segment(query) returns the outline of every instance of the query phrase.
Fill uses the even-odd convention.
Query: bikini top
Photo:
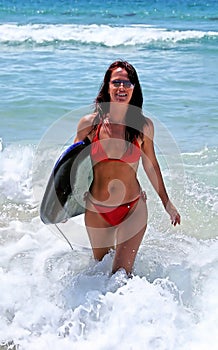
[[[107,154],[104,149],[100,141],[99,136],[100,129],[102,125],[101,122],[98,126],[96,133],[92,141],[90,153],[91,159],[96,163],[104,161],[118,161],[128,163],[134,163],[138,162],[141,154],[139,144],[136,138],[135,137],[132,143],[128,148],[121,158],[108,158]]]

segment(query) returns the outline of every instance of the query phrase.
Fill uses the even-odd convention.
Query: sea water
[[[0,342],[0,349],[63,350],[73,349],[178,350],[205,350],[217,348],[218,295],[218,245],[217,241],[218,215],[218,146],[217,142],[218,120],[218,1],[172,1],[86,1],[14,1],[0,1],[0,76],[1,92],[0,115]],[[72,221],[73,250],[51,227],[43,225],[39,217],[39,204],[51,167],[66,144],[72,142],[78,121],[85,111],[91,109],[106,70],[110,63],[119,58],[127,60],[137,68],[144,96],[144,111],[153,119],[155,126],[155,146],[168,192],[181,213],[181,226],[173,227],[158,198],[140,167],[139,179],[148,196],[149,224],[135,262],[133,278],[128,280],[122,270],[111,276],[113,252],[107,255],[102,262],[96,263],[93,259],[81,216]]]

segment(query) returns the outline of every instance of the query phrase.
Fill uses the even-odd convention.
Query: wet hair
[[[142,90],[139,81],[137,73],[135,69],[131,64],[126,61],[119,60],[112,63],[108,68],[106,72],[101,86],[98,94],[95,100],[95,111],[97,114],[94,123],[95,126],[104,119],[105,115],[109,112],[110,95],[108,91],[109,89],[109,85],[112,73],[115,69],[120,68],[125,69],[128,75],[130,81],[134,86],[133,92],[128,108],[126,115],[126,123],[125,138],[128,142],[132,142],[136,136],[136,138],[142,135],[143,127],[146,122],[142,111],[143,99]]]

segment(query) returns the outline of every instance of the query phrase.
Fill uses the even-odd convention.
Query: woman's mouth
[[[128,95],[125,93],[118,93],[115,95],[119,98],[124,98]]]

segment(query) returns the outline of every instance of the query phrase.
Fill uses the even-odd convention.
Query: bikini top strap
[[[92,142],[94,142],[99,141],[99,137],[100,129],[102,125],[102,123],[99,123],[97,127],[97,129],[93,138]]]

